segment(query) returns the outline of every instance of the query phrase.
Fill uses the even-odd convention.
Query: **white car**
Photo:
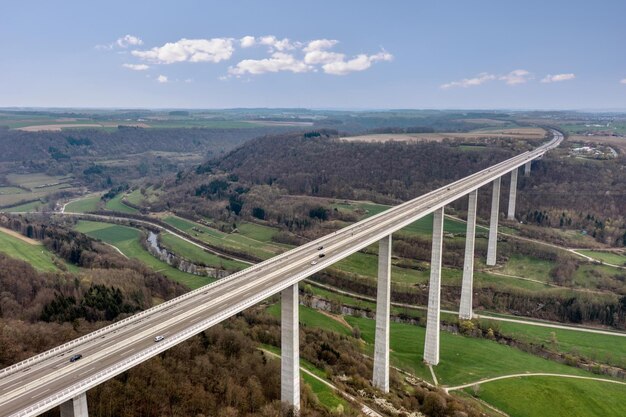
[[[161,335],[159,335],[154,338],[155,343],[156,342],[159,342],[165,339],[165,337]]]
[[[311,265],[316,265],[317,263],[317,261],[311,261]]]

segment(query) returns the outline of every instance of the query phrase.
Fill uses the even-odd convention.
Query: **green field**
[[[491,274],[487,272],[474,272],[474,285],[480,287],[496,287],[506,289],[517,288],[535,291],[539,291],[543,292],[548,291],[558,291],[559,289],[543,283],[525,280],[513,277],[501,276],[502,275]]]
[[[101,200],[100,195],[91,195],[71,202],[66,205],[65,210],[66,212],[75,213],[83,213],[90,212],[98,210],[98,206]]]
[[[560,352],[581,355],[586,358],[602,363],[626,368],[626,337],[584,332],[573,329],[571,330],[492,320],[483,317],[480,321],[485,328],[490,327],[506,336],[522,341],[553,348]],[[332,292],[309,284],[305,284],[314,294],[328,300],[334,300],[342,304],[375,311],[376,307],[374,302],[361,300],[345,295]],[[392,306],[392,314],[398,315],[403,314],[413,317],[425,317],[425,311]],[[442,312],[442,319],[453,322],[456,316],[448,315]],[[513,318],[509,315],[489,313],[490,315]],[[552,343],[552,331],[556,338],[556,345]]]
[[[19,259],[29,263],[31,265],[37,270],[49,272],[59,271],[59,268],[54,264],[54,260],[58,257],[42,245],[32,245],[8,234],[0,231],[0,251],[13,258]]]
[[[446,332],[441,332],[441,363],[434,368],[440,384],[450,386],[473,382],[480,379],[516,373],[533,372],[545,372],[592,376],[589,372],[547,360],[508,346],[502,345],[494,341],[467,337]],[[424,379],[432,381],[429,370],[423,363],[423,348],[425,328],[408,324],[392,322],[390,334],[390,355],[392,364],[409,371]],[[352,330],[341,323],[313,309],[300,306],[300,321],[302,325],[320,328],[346,335],[352,334]],[[375,321],[370,319],[345,316],[345,320],[353,327],[357,326],[361,331],[362,339],[366,342],[365,351],[371,355],[373,351],[375,328]],[[268,312],[278,317],[280,313],[280,306],[276,304],[268,308]]]
[[[528,325],[524,324],[480,319],[484,326],[498,329],[503,335],[512,337],[518,340],[536,344],[561,352],[583,356],[594,361],[626,368],[626,337],[584,332],[579,331]],[[553,342],[556,337],[556,343]]]
[[[17,194],[22,194],[28,192],[23,189],[17,187],[7,186],[0,186],[0,195]]]
[[[613,280],[623,286],[623,277],[625,270],[619,269],[605,265],[595,264],[581,264],[576,270],[573,275],[574,282],[578,288],[601,288],[604,286],[607,279]]]
[[[626,415],[626,385],[621,385],[598,381],[572,379],[568,378],[531,376],[494,381],[480,385],[478,397],[512,416],[522,417],[617,417]],[[470,387],[466,392],[473,393]]]
[[[329,269],[334,269],[363,276],[367,276],[373,278],[377,278],[378,264],[378,256],[373,254],[369,254],[357,252],[332,265]],[[392,280],[395,282],[410,283],[423,282],[428,280],[427,275],[424,280],[424,271],[411,270],[392,265]]]
[[[434,369],[440,384],[449,386],[470,383],[484,378],[526,372],[545,372],[592,376],[588,372],[544,359],[511,347],[486,339],[472,338],[441,331],[440,363]],[[392,322],[390,333],[391,363],[412,372],[424,379],[431,380],[430,374],[423,362],[423,348],[425,328],[408,324]],[[360,328],[362,337],[367,343],[367,352],[373,352],[375,320],[345,316],[347,322]]]
[[[534,377],[530,378],[518,378],[481,384],[479,397],[512,415],[535,417],[569,415],[617,416],[622,414],[625,402],[621,401],[626,393],[626,387],[607,383],[559,378],[545,378]],[[595,375],[580,369],[553,362],[489,340],[471,338],[441,331],[441,362],[434,369],[440,384],[451,386],[469,383],[490,377],[520,373],[543,372],[606,378],[612,378],[602,375]],[[626,356],[626,339],[619,336],[603,335],[572,330],[553,329],[523,324],[491,321],[503,334],[512,336],[518,339],[548,344],[552,331],[557,335],[558,351],[583,354],[595,360],[623,367]],[[392,364],[412,372],[423,379],[431,380],[430,371],[421,363],[425,328],[416,326],[391,322],[390,353]],[[312,326],[347,335],[351,334],[351,329],[339,322],[307,307],[300,306],[300,321],[303,326]],[[345,320],[352,326],[358,326],[365,342],[365,353],[373,354],[375,320],[345,316]],[[536,407],[528,408],[528,415],[518,412],[528,398],[533,398],[545,389],[543,378],[550,383],[550,395],[539,399],[542,401],[568,399],[562,409],[547,407],[547,403],[541,403]],[[348,304],[374,307],[373,303],[358,301],[313,287],[315,293],[352,302]],[[602,407],[596,409],[595,399],[602,397],[601,389],[612,398]],[[279,303],[268,308],[268,312],[278,317],[280,313]],[[571,414],[570,407],[575,407],[579,412]],[[566,414],[558,414],[559,410],[567,410]],[[589,407],[600,411],[589,412]]]
[[[333,269],[371,278],[373,282],[377,277],[378,259],[376,255],[357,252],[331,266],[330,269]],[[484,272],[476,271],[474,274],[474,280],[475,286],[479,288],[485,286],[507,289],[513,288],[517,288],[535,291],[544,291],[551,288],[544,284],[520,279],[491,274]],[[427,264],[418,269],[413,269],[401,267],[393,264],[398,262],[394,260],[391,268],[392,278],[392,282],[412,287],[417,284],[424,284],[428,283],[430,275],[430,270]],[[447,267],[442,267],[441,273],[443,285],[451,285],[460,286],[462,278],[462,269]]]
[[[71,176],[52,176],[42,173],[35,173],[31,174],[8,174],[5,179],[11,184],[17,185],[24,188],[30,189],[33,191],[37,189],[50,188],[65,184],[73,179]]]
[[[505,274],[518,276],[544,282],[548,282],[551,280],[550,275],[550,271],[555,265],[555,263],[548,261],[521,255],[514,254],[504,264],[502,268],[497,269],[497,272]]]
[[[123,212],[121,213],[138,214],[138,210],[135,209],[126,205],[121,201],[125,194],[118,194],[113,198],[107,201],[105,205],[105,208],[112,211]]]
[[[143,203],[151,203],[157,201],[161,190],[156,190],[151,186],[144,189],[144,193],[142,194],[141,190],[142,189],[138,188],[129,193],[125,194],[125,199],[132,204],[140,206]]]
[[[4,209],[4,211],[18,213],[28,212],[35,211],[39,210],[43,205],[42,201],[36,200],[38,201],[35,201]]]
[[[285,249],[285,245],[280,245],[275,243],[271,243],[271,235],[278,232],[276,229],[250,223],[243,223],[238,227],[239,233],[224,233],[218,230],[175,216],[169,216],[162,219],[165,222],[177,228],[190,234],[214,247],[241,253],[247,253],[262,259],[268,259],[278,254],[282,253]]]
[[[207,252],[200,248],[167,232],[165,232],[160,234],[160,239],[162,246],[166,248],[170,251],[181,256],[190,261],[199,264],[224,269],[231,271],[236,271],[247,268],[249,265],[241,262],[223,258],[211,253]]]
[[[348,406],[347,402],[328,386],[312,376],[304,372],[301,372],[301,376],[305,383],[309,385],[316,396],[321,405],[330,410],[345,410]]]
[[[242,235],[252,239],[257,240],[263,242],[272,242],[272,237],[278,233],[278,229],[271,227],[247,222],[238,224],[238,230]]]
[[[141,193],[141,189],[136,189],[131,192],[126,194],[125,196],[126,200],[130,202],[131,204],[140,205],[144,199],[144,197]]]
[[[82,220],[77,223],[75,229],[89,236],[115,246],[117,248],[128,257],[137,259],[149,266],[154,270],[163,274],[172,279],[185,285],[191,289],[194,289],[207,284],[215,280],[206,277],[202,277],[188,274],[170,266],[166,263],[157,259],[140,245],[141,232],[137,229],[125,226],[99,222],[85,221]]]
[[[612,252],[597,251],[587,250],[576,250],[580,253],[588,256],[598,260],[605,263],[622,266],[626,266],[626,255],[618,253]]]
[[[353,331],[338,321],[323,314],[311,308],[301,305],[299,309],[299,317],[300,323],[304,326],[314,327],[346,335],[351,335]],[[280,303],[270,305],[267,310],[270,314],[280,319],[280,311],[281,313]]]
[[[74,190],[70,182],[74,179],[70,176],[51,176],[41,173],[36,173],[32,174],[8,174],[5,179],[6,183],[0,186],[0,207],[9,207],[7,211],[23,212],[35,210],[35,205],[40,205],[38,200],[43,199],[50,194],[62,190]]]

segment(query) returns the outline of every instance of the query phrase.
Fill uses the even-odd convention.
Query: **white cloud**
[[[499,80],[505,81],[509,85],[514,85],[526,83],[530,79],[532,79],[530,72],[522,69],[512,71],[505,75],[499,77]]]
[[[321,39],[309,42],[306,47],[302,48],[305,53],[304,61],[308,64],[327,64],[335,62],[343,61],[346,55],[340,53],[325,51],[339,42],[335,40]]]
[[[128,34],[118,39],[117,39],[116,43],[119,47],[123,48],[127,48],[129,46],[138,46],[143,44],[143,41],[139,38],[135,36]]]
[[[479,73],[477,77],[463,79],[459,81],[453,81],[449,83],[444,84],[440,86],[442,89],[446,89],[458,87],[462,87],[465,88],[473,86],[477,86],[489,81],[494,80],[497,78],[495,75],[487,73]]]
[[[301,42],[293,42],[286,38],[280,40],[272,35],[262,37],[258,40],[260,44],[270,46],[270,52],[273,52],[275,50],[279,51],[292,50],[296,48],[301,46]]]
[[[327,64],[344,61],[345,55],[341,53],[338,53],[326,51],[321,51],[311,51],[306,53],[304,58],[304,62],[308,64]]]
[[[123,64],[122,66],[129,69],[136,71],[144,71],[149,69],[150,68],[148,65],[144,64]]]
[[[239,40],[242,48],[248,48],[253,46],[256,44],[256,40],[254,36],[245,36]]]
[[[394,56],[384,51],[374,55],[360,54],[348,61],[344,60],[343,54],[334,54],[342,56],[338,60],[324,64],[322,67],[325,73],[336,75],[345,75],[351,72],[367,70],[374,62],[383,61],[391,61]]]
[[[167,43],[160,47],[155,47],[149,50],[144,51],[134,50],[130,53],[138,58],[152,62],[163,64],[170,64],[178,62],[212,62],[216,63],[221,61],[230,59],[234,50],[233,43],[233,39],[229,38],[195,39],[186,39],[184,38],[176,42]]]
[[[300,73],[312,70],[313,68],[302,61],[297,60],[293,55],[281,52],[274,52],[270,58],[256,60],[250,59],[242,60],[234,67],[230,67],[228,71],[230,75],[240,76],[247,73],[255,75],[270,72],[289,71],[295,73]]]
[[[626,84],[626,78],[622,79],[620,81],[621,84]]]
[[[113,50],[116,46],[120,48],[126,48],[130,46],[138,46],[143,44],[143,41],[139,38],[135,36],[131,35],[126,35],[119,38],[114,42],[108,44],[100,45],[96,45],[94,49],[103,50]]]
[[[314,40],[309,42],[306,47],[302,48],[304,52],[310,52],[328,49],[332,47],[338,43],[338,40],[320,39],[318,40]]]
[[[133,56],[148,63],[159,64],[169,64],[181,62],[209,62],[216,63],[231,59],[236,48],[245,49],[255,46],[267,46],[269,57],[262,59],[243,59],[235,65],[229,67],[227,77],[235,76],[239,77],[244,74],[260,74],[271,72],[289,71],[295,73],[302,73],[320,70],[327,74],[342,75],[370,68],[376,62],[393,60],[393,56],[384,50],[373,55],[361,54],[350,57],[344,53],[331,50],[340,41],[326,38],[312,40],[305,43],[284,38],[280,39],[273,35],[257,37],[248,35],[241,38],[182,39],[145,50],[134,49],[130,51]],[[111,49],[116,45],[125,48],[131,45],[139,45],[143,43],[139,38],[127,34],[115,43],[105,47]],[[122,65],[126,68],[137,71],[148,70],[150,66],[143,63]]]
[[[157,77],[157,81],[160,83],[167,83],[168,81],[168,77],[164,75],[160,75]]]
[[[575,74],[571,73],[561,73],[563,74],[559,74],[551,75],[549,74],[540,81],[543,83],[548,83],[565,81],[574,79],[575,78]]]

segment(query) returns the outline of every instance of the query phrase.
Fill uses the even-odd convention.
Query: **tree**
[[[430,417],[443,417],[446,415],[447,403],[445,398],[441,395],[436,392],[431,391],[426,394],[422,408],[423,412]]]
[[[324,221],[328,219],[328,210],[321,206],[317,206],[319,207],[314,208],[309,211],[309,217],[318,219]]]
[[[265,210],[262,208],[258,207],[254,207],[252,211],[252,216],[259,219],[264,220],[265,220],[266,216]]]

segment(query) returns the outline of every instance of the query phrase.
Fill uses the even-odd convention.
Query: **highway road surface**
[[[24,416],[37,415],[60,404],[200,332],[323,269],[480,187],[542,155],[548,150],[558,145],[563,138],[560,132],[552,130],[552,140],[533,151],[527,152],[345,228],[174,299],[0,371],[0,416]],[[75,354],[82,354],[82,359],[70,363],[69,358]],[[154,338],[159,335],[165,336],[164,340],[155,343]]]

